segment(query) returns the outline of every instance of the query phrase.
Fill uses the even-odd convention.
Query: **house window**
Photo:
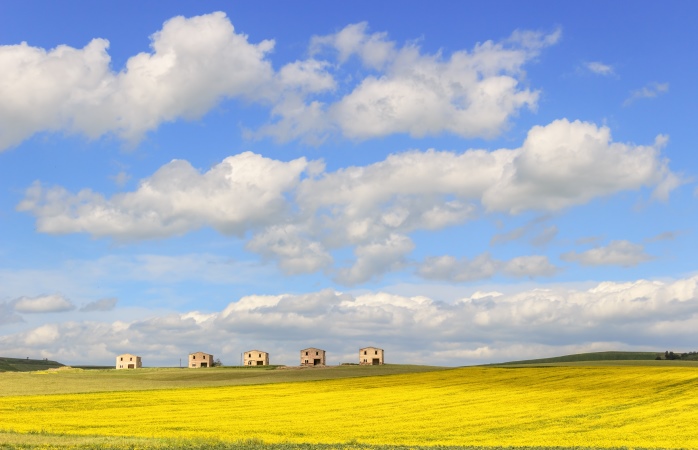
[[[203,354],[202,359],[206,359],[206,355],[204,355]]]
[[[252,365],[252,361],[248,361],[248,365]]]
[[[260,359],[262,356],[260,353],[259,355]]]
[[[319,352],[316,351],[316,355],[319,355]]]
[[[308,352],[305,352],[305,355],[308,356]],[[306,360],[306,362],[307,362],[307,361]]]
[[[130,360],[131,361],[132,361],[132,357],[128,359]]]
[[[192,363],[191,367],[196,367],[196,364],[194,363]]]
[[[195,360],[196,358],[195,354],[192,358],[193,359]]]
[[[306,365],[308,362],[307,358],[305,361]]]
[[[247,356],[251,358],[251,354],[250,354]]]
[[[120,361],[123,361],[123,357],[122,358],[121,356]]]
[[[378,353],[377,349],[375,352],[376,356]]]
[[[364,355],[367,355],[367,351],[364,351]]]

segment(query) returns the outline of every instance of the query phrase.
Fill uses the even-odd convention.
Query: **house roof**
[[[267,352],[259,350],[253,349],[254,350],[250,350],[243,352],[246,353],[250,353],[254,352],[261,353],[267,353]]]
[[[200,352],[195,352],[189,353],[190,357],[192,355],[198,354],[201,354],[213,356],[213,355],[206,352],[204,352],[198,351]]]
[[[307,348],[300,350],[301,352],[311,350],[315,350],[325,352],[325,350],[319,348],[309,347],[311,348]]]
[[[361,350],[374,349],[383,351],[383,349],[382,348],[374,347],[364,347],[359,349],[361,352]]]

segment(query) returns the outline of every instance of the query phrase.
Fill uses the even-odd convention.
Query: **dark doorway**
[[[260,366],[264,365],[264,362],[262,361],[256,361],[256,365]]]
[[[321,359],[314,359],[314,365],[321,365]]]
[[[206,362],[202,362],[200,365],[200,367],[205,368],[209,367],[208,366]]]
[[[133,369],[135,368],[134,364],[128,364],[128,369]]]
[[[378,365],[380,364],[380,360],[378,358],[374,358],[372,361],[372,365]]]

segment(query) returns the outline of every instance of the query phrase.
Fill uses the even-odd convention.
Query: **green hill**
[[[64,365],[55,361],[45,360],[26,359],[14,358],[0,357],[0,372],[24,372],[42,370],[46,370],[50,368],[54,368],[63,367]]]
[[[553,363],[580,362],[587,361],[624,361],[633,360],[637,361],[644,360],[655,360],[658,355],[663,355],[663,352],[635,352],[613,351],[608,351],[604,352],[596,352],[575,354],[556,357],[527,360],[513,361],[502,363],[498,363],[495,365],[513,365],[530,364]]]

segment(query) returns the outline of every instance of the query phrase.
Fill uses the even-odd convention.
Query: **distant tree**
[[[219,367],[223,366],[223,365],[220,359],[216,359],[213,363],[212,366],[215,367]]]
[[[672,351],[666,351],[665,354],[665,359],[670,360],[674,360],[681,359],[681,355],[677,354],[676,354]]]

